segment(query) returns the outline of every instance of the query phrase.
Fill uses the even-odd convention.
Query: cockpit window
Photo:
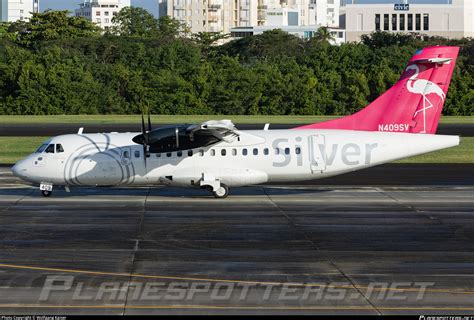
[[[37,149],[35,153],[42,153],[48,146],[48,144],[44,144],[42,145]]]
[[[56,144],[56,153],[63,153],[64,151],[64,150],[61,144]]]
[[[55,149],[54,144],[50,144],[50,146],[49,144],[45,151],[47,153],[54,153],[55,151]]]

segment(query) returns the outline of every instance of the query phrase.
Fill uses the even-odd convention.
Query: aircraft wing
[[[221,141],[230,142],[234,141],[240,134],[231,120],[211,120],[203,123],[199,125],[193,125],[188,128],[191,139],[195,136],[212,136]]]

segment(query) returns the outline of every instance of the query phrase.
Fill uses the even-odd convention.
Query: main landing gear
[[[226,185],[225,184],[221,184],[219,188],[216,189],[218,190],[213,190],[212,192],[215,198],[220,198],[222,199],[227,197],[229,193],[229,187]]]
[[[223,199],[227,197],[229,194],[229,187],[226,185],[220,182],[220,180],[214,178],[214,177],[203,174],[200,182],[200,186],[208,190],[213,194],[215,198]]]

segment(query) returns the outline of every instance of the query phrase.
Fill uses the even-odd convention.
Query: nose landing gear
[[[50,197],[52,193],[53,189],[53,184],[49,183],[42,182],[40,185],[40,190],[44,198],[45,197]]]
[[[41,192],[44,198],[45,197],[50,197],[52,193],[51,191],[43,190]]]

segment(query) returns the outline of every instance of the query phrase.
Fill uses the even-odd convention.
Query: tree
[[[37,15],[33,20],[0,25],[0,31],[5,37],[0,36],[0,114],[126,114],[139,113],[142,107],[147,106],[156,114],[280,114],[284,115],[295,114],[345,115],[357,111],[382,94],[397,81],[405,68],[408,60],[420,47],[431,45],[456,45],[461,47],[443,114],[456,115],[474,115],[474,39],[407,38],[386,34],[376,34],[373,38],[367,37],[364,43],[348,43],[337,46],[330,45],[325,31],[308,41],[279,30],[275,30],[229,42],[221,46],[213,45],[221,34],[202,33],[189,37],[187,26],[169,17],[154,19],[156,26],[134,34],[106,36],[92,23],[81,18],[70,17],[62,12],[51,12]]]
[[[0,22],[0,38],[8,37],[7,36],[9,32],[8,31],[8,30],[11,24],[12,23],[6,22]]]
[[[113,17],[112,22],[114,25],[110,30],[111,33],[116,35],[146,38],[157,37],[159,30],[159,25],[157,20],[145,9],[137,7],[125,7]]]
[[[206,48],[210,47],[210,46],[215,44],[219,41],[227,38],[231,35],[227,34],[224,34],[220,32],[199,32],[197,33],[192,35],[192,39],[198,44]]]
[[[195,43],[199,45],[204,55],[207,56],[211,54],[215,54],[218,50],[215,45],[221,40],[228,38],[231,34],[224,34],[220,32],[198,32],[200,33],[193,34],[191,38]]]
[[[159,18],[158,23],[159,29],[159,33],[162,38],[173,39],[180,37],[185,37],[189,35],[190,31],[186,24],[182,23],[175,19],[168,16],[163,16]]]
[[[393,33],[382,31],[377,31],[367,35],[362,35],[361,38],[362,43],[372,48],[381,48],[391,46],[402,46],[413,45],[416,40],[414,36],[410,34],[404,33]]]
[[[280,29],[274,29],[272,30],[265,31],[261,34],[242,38],[224,45],[219,49],[223,54],[231,56],[239,56],[242,61],[249,61],[255,59],[269,59],[282,56],[297,56],[300,54],[304,53],[304,41],[296,36],[288,33]]]
[[[328,27],[320,26],[318,29],[315,33],[313,38],[320,42],[325,42],[329,43],[335,39],[335,37],[332,33]]]
[[[11,24],[8,31],[16,35],[15,40],[22,45],[29,46],[39,42],[60,39],[65,39],[96,36],[100,35],[101,29],[90,21],[82,17],[68,17],[69,11],[51,11],[49,10],[42,13],[34,13],[29,21],[18,21]]]

